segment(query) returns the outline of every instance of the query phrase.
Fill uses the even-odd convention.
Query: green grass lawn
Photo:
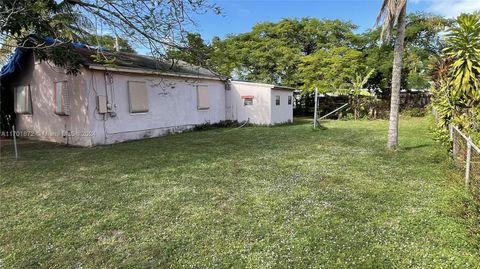
[[[453,167],[446,151],[432,140],[428,131],[428,119],[411,119],[401,120],[400,139],[401,149],[394,153],[385,151],[387,121],[333,121],[324,123],[326,130],[313,131],[308,123],[273,127],[253,127],[238,129],[217,129],[94,148],[73,148],[43,143],[23,143],[20,147],[20,161],[12,159],[11,145],[2,147],[0,191],[0,268],[44,267],[49,268],[153,267],[222,268],[318,267],[323,268],[406,268],[480,268],[480,240],[478,219],[471,198],[464,192],[459,173]]]

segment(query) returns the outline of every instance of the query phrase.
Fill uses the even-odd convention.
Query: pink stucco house
[[[7,88],[13,93],[14,111],[16,115],[15,125],[17,130],[31,138],[42,140],[81,146],[91,146],[152,137],[183,131],[205,123],[216,123],[227,120],[248,121],[255,124],[269,125],[293,121],[292,89],[273,85],[225,80],[208,70],[179,61],[173,62],[163,62],[150,57],[126,53],[115,53],[116,62],[114,66],[104,65],[93,62],[91,55],[96,52],[87,48],[77,49],[81,64],[80,74],[74,76],[65,74],[65,71],[46,62],[36,61],[33,55],[23,62],[22,67],[9,77]]]

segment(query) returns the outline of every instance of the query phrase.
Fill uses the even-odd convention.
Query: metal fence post
[[[15,126],[12,126],[13,136],[14,147],[15,155],[15,159],[18,159],[18,153],[16,139],[16,133]]]
[[[472,144],[472,140],[471,137],[468,137],[467,142],[467,151],[466,158],[465,177],[465,186],[466,190],[469,190],[470,180],[471,159]]]
[[[315,102],[314,115],[314,119],[313,128],[316,129],[317,123],[317,113],[318,115],[317,109],[318,103],[317,105],[318,101],[318,90],[319,89],[315,88]]]
[[[452,130],[452,134],[451,132],[452,138],[452,153],[454,160],[455,165],[458,166],[457,149],[457,141],[456,143],[457,138],[455,132],[457,132],[457,130],[452,126],[451,125]]]

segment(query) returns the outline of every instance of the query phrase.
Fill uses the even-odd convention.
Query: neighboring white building
[[[116,66],[101,65],[92,61],[91,54],[95,52],[88,49],[78,49],[82,62],[81,73],[76,76],[68,75],[45,62],[35,62],[31,54],[29,60],[25,61],[22,69],[1,78],[3,84],[6,80],[14,96],[17,130],[28,131],[35,139],[82,146],[91,146],[159,136],[170,133],[180,132],[204,123],[216,123],[227,120],[246,121],[255,124],[271,124],[293,122],[293,89],[264,84],[224,80],[208,70],[181,62],[170,63],[159,61],[149,57],[125,53],[115,53]]]
[[[230,81],[230,91],[227,91],[226,107],[227,119],[242,121],[248,121],[254,124],[269,125],[293,122],[293,88],[276,86],[270,84],[256,83],[240,81]]]

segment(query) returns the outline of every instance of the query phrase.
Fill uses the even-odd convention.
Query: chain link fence
[[[476,197],[480,199],[480,148],[472,142],[471,138],[466,135],[460,131],[456,126],[450,125],[450,137],[453,143],[452,153],[455,165],[463,171],[465,175],[465,188],[472,191]]]

